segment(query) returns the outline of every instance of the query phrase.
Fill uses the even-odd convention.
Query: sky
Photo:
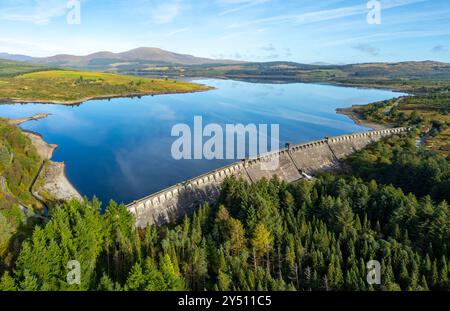
[[[175,52],[210,58],[243,60],[248,61],[293,61],[303,63],[330,63],[337,64],[367,62],[390,62],[416,60],[432,60],[450,62],[450,0],[445,0],[0,0],[0,52],[38,56],[49,56],[62,53],[82,55],[100,51],[121,52],[139,47],[156,47]],[[77,14],[77,2],[81,13]]]

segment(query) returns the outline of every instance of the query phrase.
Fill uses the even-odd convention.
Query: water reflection
[[[171,145],[174,140],[170,135],[172,126],[177,123],[185,123],[192,126],[194,115],[202,116],[204,123],[280,124],[280,143],[291,142],[297,143],[337,135],[367,130],[343,116],[335,113],[335,108],[367,103],[402,95],[388,91],[347,88],[324,85],[300,84],[271,85],[221,80],[207,80],[198,82],[214,86],[217,90],[201,93],[169,95],[91,101],[79,106],[64,106],[39,104],[17,105],[0,105],[0,116],[15,118],[41,113],[52,113],[47,119],[23,124],[24,128],[41,133],[48,142],[59,144],[53,160],[66,162],[68,176],[78,190],[89,197],[96,195],[104,202],[114,199],[120,202],[128,202],[231,162],[223,160],[186,160],[176,161],[171,158]]]

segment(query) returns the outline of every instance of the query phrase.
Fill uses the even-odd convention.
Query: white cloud
[[[61,46],[52,45],[47,42],[45,43],[41,42],[39,43],[31,41],[21,40],[10,38],[2,37],[0,40],[0,45],[2,49],[0,52],[7,52],[13,54],[24,54],[32,56],[47,56],[50,54],[68,52],[68,50],[61,50]]]
[[[181,0],[177,0],[175,1],[161,4],[157,6],[151,10],[151,18],[153,22],[160,24],[164,24],[172,22],[181,12],[182,10],[182,2]]]
[[[0,52],[4,52],[12,54],[22,54],[35,57],[45,57],[57,54],[64,54],[85,55],[103,50],[115,52],[121,52],[140,46],[134,42],[130,42],[123,40],[118,41],[113,39],[108,39],[102,40],[96,37],[78,36],[72,36],[74,37],[42,38],[36,38],[30,37],[19,39],[8,37],[0,37]]]
[[[363,35],[352,37],[347,37],[344,39],[339,39],[335,40],[325,41],[319,46],[323,47],[340,45],[344,45],[361,42],[362,41],[374,43],[375,42],[380,42],[394,40],[398,39],[430,37],[446,36],[450,35],[450,30],[426,30],[422,31],[408,31],[388,32],[390,33],[382,32],[370,35]]]
[[[272,1],[270,0],[219,0],[219,4],[227,6],[233,6],[233,7],[223,11],[218,14],[220,16],[228,15],[229,14],[238,12],[246,9],[266,3]]]
[[[67,1],[63,0],[23,0],[21,1],[9,1],[3,4],[4,8],[0,9],[0,19],[2,20],[33,23],[39,25],[50,24],[51,19],[65,15],[67,11]]]
[[[189,27],[185,27],[187,28],[182,28],[174,30],[166,34],[166,36],[170,37],[171,36],[182,33],[187,32],[191,30]]]
[[[227,27],[231,29],[245,27],[255,25],[279,23],[285,23],[290,22],[296,24],[307,24],[331,20],[363,14],[367,14],[368,10],[365,2],[363,4],[327,10],[322,10],[298,14],[281,15],[258,19],[242,23],[238,23],[232,24]],[[385,10],[426,1],[430,0],[387,0],[382,3],[382,9]]]

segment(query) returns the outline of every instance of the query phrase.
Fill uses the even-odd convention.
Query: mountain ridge
[[[89,66],[93,61],[98,60],[130,61],[144,61],[158,63],[163,63],[185,65],[227,64],[241,64],[246,62],[241,61],[214,59],[193,56],[193,55],[177,53],[168,51],[154,47],[140,47],[134,49],[118,53],[107,51],[101,51],[85,55],[59,54],[47,57],[31,57],[26,55],[22,55],[5,53],[0,53],[0,58],[10,60],[31,62],[37,64],[56,66],[79,67]]]
[[[315,67],[335,67],[358,66],[403,66],[401,65],[412,66],[416,65],[423,66],[443,66],[447,67],[450,63],[430,60],[417,60],[393,62],[366,62],[343,64],[336,64],[323,62],[303,63],[288,61],[256,62],[225,59],[214,59],[201,57],[197,57],[192,55],[173,52],[154,47],[140,47],[126,51],[117,53],[108,51],[100,51],[84,55],[62,54],[58,54],[46,57],[34,57],[22,54],[13,54],[0,52],[0,59],[25,62],[50,66],[73,67],[85,68],[91,66],[95,66],[96,63],[104,62],[110,65],[120,61],[129,62],[142,62],[158,64],[185,65],[183,66],[198,65],[212,65],[216,64],[227,65],[252,64],[291,64]]]
[[[414,85],[426,83],[428,87],[440,88],[442,84],[450,80],[450,63],[429,60],[421,61],[405,61],[393,63],[385,62],[363,63],[341,65],[335,64],[304,64],[286,61],[264,62],[243,62],[198,58],[194,56],[169,52],[156,48],[138,48],[127,52],[117,53],[102,51],[83,56],[76,56],[65,54],[56,55],[46,58],[34,58],[33,61],[14,65],[8,64],[11,60],[0,61],[0,71],[4,67],[4,75],[16,75],[28,70],[34,71],[47,68],[70,69],[95,72],[103,72],[134,76],[140,76],[156,78],[176,79],[209,78],[230,79],[254,82],[281,83],[329,83],[341,85],[386,88],[409,92],[418,90]],[[28,59],[23,55],[8,55],[9,59]]]

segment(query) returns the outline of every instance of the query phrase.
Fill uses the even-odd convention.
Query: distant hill
[[[41,65],[31,64],[26,62],[16,61],[10,60],[0,59],[0,78],[3,77],[10,77],[26,73],[45,70],[51,69],[49,68]],[[0,99],[1,97],[2,93],[1,95],[0,93]]]
[[[408,79],[428,77],[438,78],[442,78],[446,79],[450,78],[450,64],[433,61],[408,61],[410,62],[388,63],[377,63],[357,64],[341,66],[343,69],[353,73],[360,77],[368,76],[372,77],[376,76],[382,78],[383,76],[386,78],[403,78]]]
[[[138,48],[126,52],[116,53],[104,51],[82,56],[67,55],[63,54],[42,58],[34,58],[22,55],[0,54],[0,58],[26,60],[27,64],[23,63],[18,66],[23,68],[15,68],[9,64],[6,69],[7,75],[36,69],[27,67],[38,66],[114,73],[128,75],[162,78],[220,78],[240,80],[252,82],[283,83],[303,82],[308,83],[328,83],[344,85],[389,88],[405,91],[418,90],[417,86],[426,84],[428,88],[434,86],[440,88],[450,80],[450,64],[436,61],[411,61],[391,63],[329,64],[324,63],[306,64],[282,61],[272,62],[245,62],[230,60],[217,60],[170,52],[155,48]]]
[[[24,61],[51,66],[55,66],[90,69],[101,69],[105,70],[112,69],[119,65],[125,65],[140,64],[144,65],[155,64],[160,65],[164,64],[179,65],[194,65],[217,64],[239,64],[244,62],[227,60],[219,60],[197,57],[190,55],[174,53],[157,48],[143,47],[120,53],[116,53],[104,51],[82,56],[63,54],[47,57],[31,57],[23,55],[13,55],[5,53],[0,53],[0,58],[18,61]]]
[[[0,59],[15,61],[31,62],[33,59],[33,57],[28,56],[24,55],[20,55],[5,53],[0,53]]]
[[[350,81],[355,82],[361,82],[365,83],[369,80],[376,80],[380,82],[390,80],[402,81],[423,80],[450,80],[450,64],[446,63],[431,61],[407,61],[409,62],[389,63],[369,63],[342,65],[322,65],[304,64],[288,62],[247,63],[236,65],[232,65],[192,67],[186,69],[184,73],[187,76],[218,76],[237,79],[248,80],[265,80],[269,82],[339,82],[346,83]],[[148,69],[146,74],[151,74],[150,69]],[[166,75],[169,70],[165,70]]]

